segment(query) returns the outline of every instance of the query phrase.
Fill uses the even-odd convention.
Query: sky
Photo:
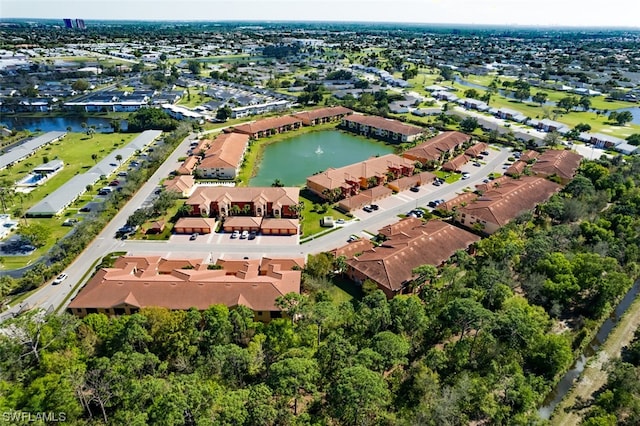
[[[171,0],[0,0],[0,18],[74,18],[110,20],[115,19],[140,20],[194,20],[217,21],[239,20],[262,21],[326,21],[428,23],[445,23],[520,26],[559,26],[640,27],[640,2],[636,0]]]

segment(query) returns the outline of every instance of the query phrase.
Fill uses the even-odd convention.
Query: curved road
[[[39,307],[46,310],[65,308],[71,298],[64,302],[69,293],[79,290],[82,286],[76,286],[94,263],[110,252],[123,251],[133,254],[153,254],[171,257],[200,257],[214,260],[220,257],[259,257],[263,255],[276,256],[299,256],[326,251],[345,244],[350,235],[367,236],[367,233],[374,235],[384,226],[399,220],[398,215],[420,206],[424,207],[431,199],[450,199],[466,187],[473,187],[484,179],[492,172],[503,172],[503,164],[511,153],[504,148],[499,151],[491,150],[482,167],[474,167],[470,162],[463,168],[471,174],[471,178],[436,187],[431,185],[421,187],[418,193],[405,191],[378,202],[380,209],[371,213],[360,210],[354,212],[355,219],[348,222],[341,228],[303,244],[298,244],[298,237],[259,236],[254,240],[230,240],[228,234],[212,234],[199,236],[196,241],[190,241],[188,236],[172,236],[170,241],[121,240],[114,238],[116,231],[125,224],[127,218],[149,198],[160,183],[179,164],[178,158],[184,156],[190,144],[197,136],[191,133],[177,148],[96,238],[65,271],[70,278],[58,285],[46,284],[17,306],[13,306],[1,316],[0,321],[12,316],[21,310]]]

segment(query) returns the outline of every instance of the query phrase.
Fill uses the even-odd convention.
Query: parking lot
[[[263,246],[288,245],[297,245],[300,237],[297,235],[288,236],[266,235],[257,234],[255,239],[243,238],[237,237],[231,239],[232,233],[213,233],[209,234],[199,234],[196,238],[192,240],[192,234],[186,234],[172,235],[169,242],[176,243],[190,243],[196,245],[213,245],[226,244],[236,245],[240,247],[244,245],[259,245]]]

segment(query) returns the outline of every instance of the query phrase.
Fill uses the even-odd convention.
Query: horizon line
[[[171,19],[167,18],[159,19],[108,18],[89,18],[75,17],[71,19],[82,19],[86,22],[147,22],[154,23],[169,22],[192,23],[283,23],[346,24],[390,24],[394,25],[439,26],[452,26],[495,27],[510,27],[542,29],[611,29],[640,30],[640,26],[591,25],[553,24],[530,24],[508,23],[476,23],[454,22],[426,22],[392,21],[326,20],[292,19],[265,20],[251,19],[218,19],[214,20],[206,19]],[[0,22],[11,20],[43,21],[62,20],[66,18],[60,17],[49,17],[45,18],[41,17],[36,18],[30,17],[9,17],[5,16],[0,18]]]

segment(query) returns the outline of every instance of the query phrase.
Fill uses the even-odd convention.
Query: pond
[[[19,116],[13,117],[3,117],[0,125],[5,126],[12,130],[28,130],[33,132],[38,131],[48,132],[51,131],[66,131],[69,126],[72,132],[84,132],[82,125],[83,122],[90,126],[95,126],[97,132],[104,133],[111,133],[113,130],[110,123],[112,119],[96,117],[65,116],[37,117]],[[121,129],[126,131],[127,125],[126,120],[121,120]]]
[[[304,185],[307,177],[317,172],[323,171],[330,167],[340,167],[364,160],[377,155],[382,155],[393,153],[393,147],[383,143],[366,139],[338,131],[322,131],[297,136],[266,146],[264,152],[263,158],[256,176],[250,180],[250,186],[270,186],[277,178],[286,186],[297,186]]]
[[[619,113],[625,111],[630,111],[633,116],[633,118],[630,123],[633,124],[640,125],[640,107],[628,107],[630,108],[626,108],[615,110]]]

